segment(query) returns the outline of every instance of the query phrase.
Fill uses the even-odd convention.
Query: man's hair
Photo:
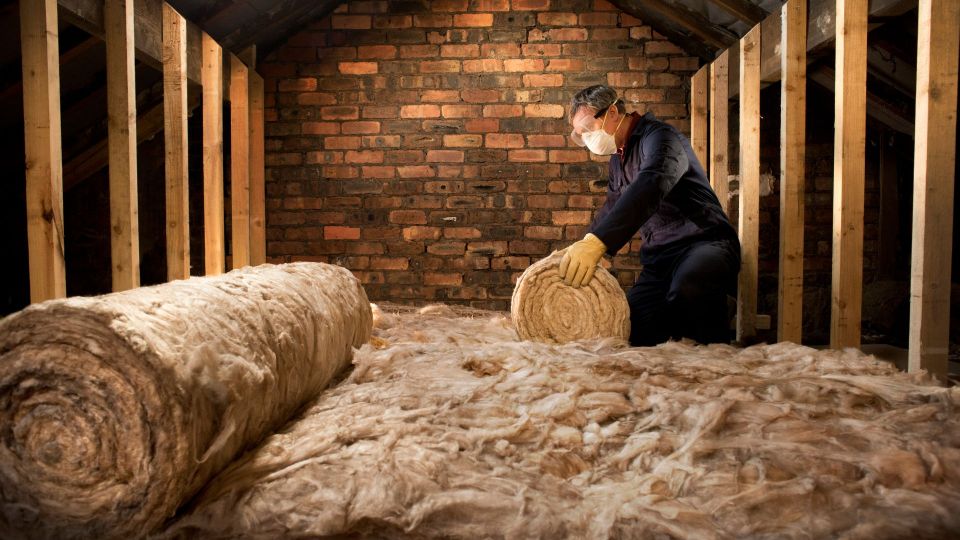
[[[626,111],[623,101],[618,99],[617,92],[611,87],[604,85],[595,85],[586,88],[578,92],[572,99],[569,111],[568,120],[572,121],[579,109],[585,106],[592,108],[598,112],[606,109],[615,104],[620,114]]]

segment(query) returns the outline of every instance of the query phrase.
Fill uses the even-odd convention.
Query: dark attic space
[[[960,4],[952,0],[0,0],[0,166],[9,173],[0,188],[0,249],[9,254],[0,289],[0,538],[436,538],[877,538],[960,537],[960,282],[956,176]]]

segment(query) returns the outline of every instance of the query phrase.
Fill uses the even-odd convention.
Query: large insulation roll
[[[0,537],[111,538],[142,535],[156,528],[239,453],[263,439],[318,394],[351,359],[353,349],[369,339],[372,322],[370,306],[360,283],[345,269],[313,262],[243,268],[221,276],[186,280],[97,297],[57,300],[34,305],[0,321]]]
[[[630,330],[629,308],[623,291],[614,277],[602,267],[597,269],[590,283],[577,289],[564,284],[559,273],[559,265],[564,251],[557,251],[528,267],[518,279],[511,301],[511,314],[520,339],[559,343],[577,340],[607,337],[629,338]]]

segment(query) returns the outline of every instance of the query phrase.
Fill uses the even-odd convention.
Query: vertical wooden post
[[[23,78],[26,194],[30,295],[32,303],[66,296],[63,218],[61,129],[57,0],[20,1],[20,22]]]
[[[958,54],[960,50],[957,29],[960,25],[960,5],[954,0],[919,0],[915,150],[912,266],[911,275],[911,306],[908,363],[909,371],[924,369],[944,380],[948,370],[947,356],[949,343],[952,240],[953,207],[956,151]]]
[[[133,0],[104,0],[104,19],[106,51],[108,116],[108,139],[112,270],[113,290],[119,291],[138,287],[140,283],[138,222],[136,101],[134,43],[134,9]]]
[[[831,322],[831,348],[859,347],[861,334],[862,274],[864,208],[866,113],[867,0],[837,0],[836,37],[835,139],[834,158],[832,299]]]
[[[709,171],[711,184],[725,213],[729,216],[729,189],[728,185],[729,165],[728,155],[729,145],[729,50],[724,50],[714,61],[709,68],[711,77],[710,84],[710,156]]]
[[[223,54],[220,45],[205,32],[202,37],[202,56],[201,75],[203,90],[203,156],[204,178],[204,243],[205,275],[214,275],[224,273],[224,211],[223,178]]]
[[[166,180],[166,214],[167,272],[169,280],[187,279],[190,275],[189,196],[188,163],[187,86],[186,73],[187,61],[186,20],[165,2],[163,8],[163,59],[164,81],[164,127],[166,158],[165,168]]]
[[[742,250],[742,260],[739,280],[737,310],[737,341],[756,335],[756,322],[758,283],[759,207],[760,157],[760,59],[761,43],[760,26],[756,25],[740,40],[740,64],[739,73],[740,95],[740,146],[739,231]]]
[[[250,179],[250,265],[264,264],[266,260],[265,215],[265,147],[264,82],[261,76],[251,69],[250,74],[250,160],[249,165]]]
[[[694,152],[704,169],[708,169],[708,102],[709,78],[709,66],[704,66],[691,78],[691,142]]]
[[[249,150],[250,130],[249,83],[248,68],[236,56],[231,54],[230,59],[231,80],[230,85],[231,120],[231,200],[232,266],[237,268],[250,265],[250,157]]]
[[[782,66],[781,101],[781,182],[778,317],[778,341],[801,342],[802,329],[803,269],[804,243],[803,239],[804,217],[806,78],[807,0],[789,0],[782,8],[781,62]]]

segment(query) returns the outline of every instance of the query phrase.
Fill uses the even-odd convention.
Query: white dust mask
[[[588,149],[596,155],[605,156],[616,153],[617,147],[614,135],[606,132],[603,128],[606,118],[605,114],[604,121],[599,129],[582,134],[581,137]],[[614,131],[616,134],[626,115],[622,115],[620,121]]]

